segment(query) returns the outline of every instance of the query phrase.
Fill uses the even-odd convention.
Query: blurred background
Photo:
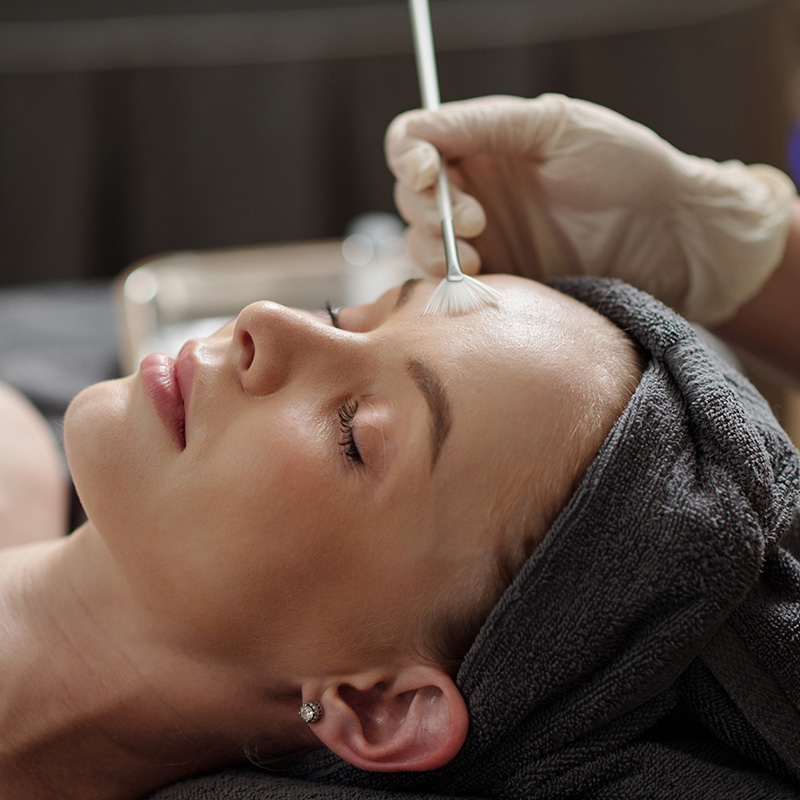
[[[117,374],[119,367],[110,279],[138,260],[160,253],[342,237],[352,219],[363,212],[392,211],[392,180],[382,158],[384,128],[398,112],[420,105],[406,0],[4,0],[0,5],[0,377],[21,389],[52,419],[55,428],[68,400],[86,384]],[[555,91],[601,103],[649,126],[682,150],[720,160],[734,158],[789,168],[797,106],[800,0],[431,0],[442,100],[498,93],[528,96]],[[792,427],[792,398],[766,386],[786,423]]]
[[[0,285],[113,276],[133,261],[163,251],[293,241],[341,235],[351,218],[364,211],[392,210],[392,182],[383,160],[382,135],[393,115],[420,104],[406,0],[4,0],[0,5]],[[720,160],[733,157],[785,166],[787,136],[796,112],[791,100],[797,41],[797,0],[431,0],[443,101],[498,92],[530,96],[550,90],[599,102],[648,125],[681,149]]]

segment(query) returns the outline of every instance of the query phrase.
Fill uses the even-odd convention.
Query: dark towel
[[[751,385],[709,351],[685,322],[649,296],[615,281],[570,278],[555,285],[611,319],[641,345],[648,362],[640,385],[563,512],[490,615],[456,679],[470,709],[470,732],[463,750],[450,764],[432,773],[384,775],[362,772],[322,750],[305,759],[295,774],[307,780],[334,785],[316,794],[311,785],[246,773],[247,793],[200,794],[201,780],[155,794],[158,800],[216,797],[322,797],[378,800],[398,791],[415,797],[464,796],[487,798],[704,798],[708,800],[800,797],[800,565],[795,558],[800,547],[798,454]]]
[[[270,775],[251,769],[237,769],[188,780],[172,785],[150,796],[152,800],[250,800],[255,797],[261,800],[343,800],[386,800],[390,798],[402,800],[402,796],[385,792],[341,786],[315,784],[302,780]],[[424,800],[447,800],[433,795],[426,795]]]

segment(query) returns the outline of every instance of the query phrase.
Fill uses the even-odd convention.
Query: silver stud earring
[[[310,724],[318,722],[323,717],[323,709],[320,703],[314,700],[305,702],[300,706],[299,715],[304,722]]]

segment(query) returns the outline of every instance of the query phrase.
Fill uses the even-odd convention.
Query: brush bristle
[[[488,305],[496,306],[501,298],[501,294],[486,284],[470,276],[464,275],[462,280],[453,281],[446,279],[442,280],[429,300],[424,312],[425,315],[441,314],[454,315],[470,313]]]

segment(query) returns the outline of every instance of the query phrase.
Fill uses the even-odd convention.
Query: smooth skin
[[[138,374],[89,388],[74,401],[64,422],[70,467],[89,521],[68,538],[6,550],[0,556],[0,775],[5,798],[135,798],[187,774],[242,761],[247,750],[270,754],[323,744],[362,769],[423,770],[443,765],[457,753],[469,728],[466,707],[450,676],[420,652],[422,610],[464,603],[463,588],[483,579],[503,538],[519,535],[511,521],[542,510],[528,507],[532,488],[559,465],[586,397],[614,394],[617,382],[605,363],[603,331],[610,324],[580,304],[537,284],[507,275],[487,279],[504,294],[500,306],[462,317],[422,317],[422,311],[437,282],[421,282],[390,292],[372,305],[342,311],[337,329],[327,319],[268,303],[253,304],[212,338],[188,343],[182,358],[191,368],[184,448],[158,414]],[[443,442],[434,425],[432,386],[447,396],[449,426]],[[296,714],[301,701],[314,699],[326,709],[322,722],[307,727]],[[355,406],[352,421],[344,425],[340,409]]]
[[[68,485],[67,472],[54,437],[46,422],[28,400],[9,386],[0,383],[0,548],[12,545],[43,540],[64,535],[67,531]]]

